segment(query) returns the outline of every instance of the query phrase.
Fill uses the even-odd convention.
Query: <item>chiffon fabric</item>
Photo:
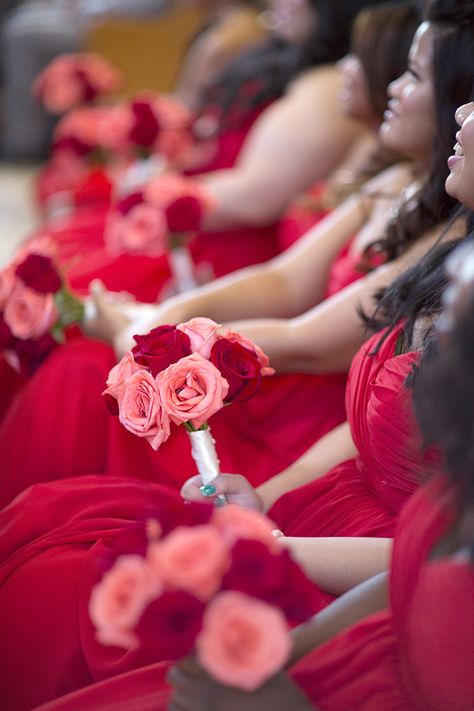
[[[411,392],[405,382],[419,358],[419,351],[397,354],[396,347],[403,327],[400,323],[395,329],[381,334],[374,334],[359,351],[352,362],[346,393],[346,405],[347,417],[358,453],[357,457],[340,464],[321,477],[282,496],[270,510],[269,515],[287,536],[371,536],[392,537],[397,516],[403,505],[415,491],[424,478],[442,470],[441,454],[433,447],[425,448],[412,411]]]
[[[4,473],[0,487],[0,505],[7,505],[14,496],[33,483],[93,472],[147,479],[177,488],[196,471],[184,428],[174,428],[171,438],[156,452],[144,441],[127,432],[115,417],[110,416],[101,398],[108,372],[115,363],[114,351],[103,344],[82,338],[76,332],[71,334],[68,344],[55,350],[29,381],[18,379],[0,393],[1,411],[6,413],[0,427],[0,459]],[[223,471],[242,473],[255,485],[262,483],[298,458],[320,437],[345,420],[344,396],[347,374],[321,375],[289,374],[264,377],[260,393],[249,401],[225,408],[213,416],[211,423]],[[346,247],[332,266],[326,296],[331,295],[361,275],[357,268],[357,257]],[[4,363],[0,371],[1,382],[9,382],[9,367]]]
[[[390,578],[390,609],[372,615],[357,623],[308,655],[290,670],[291,676],[320,711],[453,711],[471,711],[474,704],[474,643],[472,633],[474,622],[474,567],[466,561],[455,557],[437,558],[430,555],[438,542],[448,532],[453,520],[453,498],[444,480],[440,477],[421,489],[408,503],[400,516],[395,539]],[[42,675],[37,678],[43,687],[40,692],[29,682],[28,701],[18,701],[18,695],[25,695],[24,680],[20,679],[9,709],[31,709],[41,696],[46,700],[36,711],[165,711],[171,693],[165,682],[168,664],[158,663],[125,672],[52,700],[62,683],[45,684]],[[66,677],[69,687],[80,680],[71,663]],[[35,555],[47,557],[46,546],[40,544],[29,557],[33,565]],[[63,671],[67,665],[60,654],[68,647],[63,646],[59,652],[59,661]],[[19,668],[27,675],[28,670],[22,658]],[[61,482],[37,488],[57,488]],[[46,677],[52,677],[51,668],[45,666]],[[27,494],[23,499],[25,506],[33,496]],[[43,645],[49,654],[49,647],[44,639]],[[70,617],[64,616],[71,628]],[[76,661],[71,653],[67,659]],[[25,626],[31,623],[29,614]]]
[[[89,618],[88,607],[91,591],[115,556],[124,552],[139,552],[141,524],[149,518],[174,520],[173,511],[186,506],[176,493],[154,484],[115,477],[85,476],[30,487],[0,514],[1,539],[0,544],[0,694],[3,708],[13,711],[25,711],[54,698],[93,683],[155,662],[139,651],[103,646],[95,640],[95,631]],[[313,605],[315,612],[326,605],[327,597],[315,587]]]

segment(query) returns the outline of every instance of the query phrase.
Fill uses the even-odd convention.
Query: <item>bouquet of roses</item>
[[[219,464],[208,422],[209,418],[225,405],[247,400],[256,394],[259,389],[262,377],[274,373],[264,352],[248,338],[230,329],[223,329],[211,319],[198,317],[176,326],[168,325],[159,326],[144,336],[135,336],[136,345],[109,373],[105,394],[111,413],[119,416],[121,424],[134,435],[145,438],[155,450],[170,436],[170,422],[184,425],[190,437],[193,456],[203,483],[203,493],[209,496],[211,482],[219,473]]]
[[[176,290],[182,292],[197,285],[192,260],[186,244],[200,228],[203,218],[214,209],[213,199],[197,181],[172,174],[166,174],[148,183],[143,190],[136,191],[117,201],[110,211],[105,232],[105,241],[110,254],[115,255],[125,252],[133,254],[143,254],[156,257],[167,254]]]
[[[177,509],[147,523],[148,539],[138,553],[120,555],[92,591],[89,610],[100,643],[126,648],[129,654],[141,655],[141,664],[164,660],[174,661],[195,651],[199,663],[218,681],[250,691],[256,689],[286,664],[291,650],[290,627],[309,619],[313,613],[314,587],[272,533],[272,524],[264,515],[232,505],[218,509],[205,505],[184,503]]]
[[[49,247],[42,249],[42,244],[38,243],[37,247],[32,247],[5,269],[0,272],[0,347],[11,366],[24,375],[29,376],[38,367],[57,344],[63,341],[65,328],[84,319],[83,306],[68,290],[50,255]]]
[[[33,93],[51,114],[60,115],[79,105],[93,102],[97,97],[117,91],[123,81],[120,72],[104,58],[94,53],[79,53],[77,54],[64,54],[52,60],[44,70],[37,77],[33,85]]]

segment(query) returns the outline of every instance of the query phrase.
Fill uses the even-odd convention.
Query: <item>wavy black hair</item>
[[[220,130],[223,130],[245,118],[251,111],[282,95],[290,81],[307,68],[337,61],[349,51],[351,26],[356,15],[362,8],[380,4],[384,0],[310,0],[318,19],[313,35],[305,45],[300,47],[290,45],[282,40],[274,37],[242,56],[220,75],[214,84],[204,95],[200,110],[216,109],[220,117]]]

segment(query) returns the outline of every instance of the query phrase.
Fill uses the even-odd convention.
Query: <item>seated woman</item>
[[[470,710],[474,702],[474,645],[471,632],[474,621],[474,545],[473,534],[474,490],[472,470],[474,423],[474,384],[471,375],[474,338],[474,251],[471,240],[449,259],[449,271],[454,282],[441,318],[433,330],[434,304],[438,305],[448,279],[443,264],[448,250],[445,245],[431,254],[431,271],[425,271],[425,295],[434,296],[434,300],[413,302],[412,316],[423,333],[423,357],[414,377],[414,402],[425,440],[436,442],[443,450],[446,472],[435,477],[410,500],[399,517],[388,577],[380,563],[367,568],[360,584],[294,632],[293,662],[288,674],[282,672],[254,692],[244,692],[217,684],[189,659],[170,672],[167,664],[152,664],[111,678],[43,704],[38,711],[126,711],[130,709],[184,711],[260,711],[271,710],[371,711]],[[22,582],[50,578],[37,589],[51,595],[59,568],[54,572],[54,557],[65,556],[63,542],[52,532],[39,543],[16,551],[9,566],[15,578],[29,565],[31,575]],[[448,186],[456,193],[468,194],[469,205],[474,208],[473,194],[464,181],[474,172],[474,103],[458,110],[464,155],[451,162],[453,172]],[[10,521],[21,527],[20,511],[32,513],[35,495],[43,495],[57,507],[62,498],[55,498],[66,482],[35,488],[11,507]],[[315,576],[318,568],[329,565],[320,541],[314,540],[300,553]],[[64,681],[71,684],[72,672],[80,666],[67,642],[58,652],[62,659],[67,649],[69,665],[63,663]],[[78,554],[85,535],[85,516],[78,520],[75,548]],[[75,602],[83,584],[77,584],[71,563],[69,589]],[[338,561],[347,578],[355,566],[346,552]],[[69,594],[62,587],[59,599],[64,607]],[[49,647],[46,638],[51,629],[46,621],[43,648]],[[16,698],[11,708],[28,708]],[[364,542],[352,538],[350,551]],[[25,606],[18,616],[30,611],[26,600],[19,601]],[[29,701],[35,703],[34,676]],[[30,678],[31,664],[25,664],[24,676]],[[17,641],[13,633],[19,622],[11,627],[11,639]],[[25,620],[25,630],[32,631],[29,619]],[[93,647],[86,647],[90,662]],[[166,675],[174,688],[170,689],[165,682]]]
[[[147,444],[134,438],[108,417],[99,396],[112,358],[102,345],[93,350],[90,344],[76,344],[71,354],[66,347],[54,353],[27,385],[4,422],[0,435],[0,451],[7,475],[3,479],[0,496],[5,503],[30,483],[92,471],[137,476],[180,486],[191,469],[186,463],[188,447],[178,431],[158,453],[152,453]],[[374,287],[386,284],[418,251],[428,249],[421,235],[436,225],[439,213],[429,212],[426,206],[436,204],[447,216],[453,203],[441,194],[438,172],[431,175],[417,200],[409,202],[389,231],[388,256],[407,251],[404,256],[364,279],[360,286],[348,288],[343,296],[333,298],[297,320],[257,323],[254,336],[279,364],[287,357],[287,369],[339,371],[348,366],[352,355],[365,337],[355,308],[361,300],[370,311]],[[279,409],[271,402],[256,407],[254,419],[228,420],[226,415],[214,417],[213,429],[224,470],[249,473],[253,483],[262,482],[268,470],[279,471],[303,451],[329,426],[335,388],[325,379],[316,383],[313,390],[301,388],[292,402],[291,388],[279,395]],[[422,166],[430,159],[433,137],[427,130],[433,120],[431,61],[432,44],[440,48],[436,57],[457,56],[464,67],[466,53],[472,46],[472,27],[458,27],[452,22],[445,36],[435,24],[421,27],[413,46],[412,62],[419,63],[423,78],[419,83],[406,74],[394,87],[393,105],[397,107],[397,120],[389,118],[383,132],[400,150],[413,151]],[[338,434],[330,434],[302,462],[298,462],[265,486],[268,507],[281,494],[315,475],[315,470],[323,473],[353,455],[353,447],[346,424]],[[323,280],[318,282],[301,245],[287,262],[288,290],[277,288],[271,307],[289,313],[292,298],[304,308],[309,289],[315,301]],[[306,241],[305,249],[327,261],[340,247],[363,218],[358,198],[338,209],[317,242]],[[393,334],[375,359],[359,356],[351,377],[353,394],[359,389],[371,398],[370,370],[384,369],[384,362],[393,358],[396,339]],[[376,503],[384,525],[392,526],[393,514],[413,488],[409,471],[397,471],[408,486]],[[454,141],[454,119],[441,124],[447,95],[448,77],[436,65],[433,74],[441,80],[434,85],[441,98],[440,134],[447,136],[445,146]],[[244,308],[260,307],[253,286],[242,293]],[[448,81],[451,90],[468,92],[467,76],[465,85]],[[386,373],[396,394],[397,382],[387,369]],[[327,443],[334,439],[346,443],[335,448]],[[269,284],[281,284],[279,270]],[[26,446],[23,435],[27,421],[29,438]],[[339,399],[335,417],[343,419]],[[380,202],[372,218],[380,220]],[[435,194],[436,202],[425,202],[426,197]],[[258,416],[267,410],[269,423]],[[257,284],[250,275],[241,281]],[[41,417],[35,404],[43,401]],[[351,396],[357,409],[359,395]],[[446,172],[444,158],[438,169]],[[289,413],[295,412],[294,422],[289,422]],[[344,384],[339,378],[339,398]],[[275,330],[285,337],[274,339]],[[226,304],[216,299],[215,308]],[[417,244],[410,250],[406,248],[415,240]],[[218,320],[223,314],[211,313]],[[257,457],[264,459],[265,470]],[[411,355],[403,360],[409,365]],[[358,409],[351,416],[359,418]],[[335,450],[340,458],[331,457]],[[236,419],[240,408],[234,408]],[[265,445],[271,454],[265,456]]]

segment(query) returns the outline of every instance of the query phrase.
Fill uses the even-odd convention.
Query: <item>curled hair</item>
[[[405,251],[422,235],[436,225],[447,220],[457,202],[445,192],[444,184],[449,173],[447,159],[451,153],[457,129],[454,117],[456,108],[467,101],[471,95],[474,60],[474,2],[435,0],[428,5],[424,18],[432,24],[434,31],[433,75],[436,130],[428,178],[414,200],[410,200],[401,207],[396,219],[390,223],[383,238],[369,246],[366,256],[370,259],[374,252],[382,252],[387,260],[394,259]]]
[[[380,4],[380,0],[309,0],[317,16],[313,35],[305,45],[300,47],[290,45],[279,38],[273,37],[238,59],[218,77],[215,83],[206,93],[202,101],[201,110],[218,109],[221,131],[240,121],[253,110],[283,95],[288,84],[300,73],[307,68],[337,61],[349,51],[350,33],[353,19],[362,7]]]

